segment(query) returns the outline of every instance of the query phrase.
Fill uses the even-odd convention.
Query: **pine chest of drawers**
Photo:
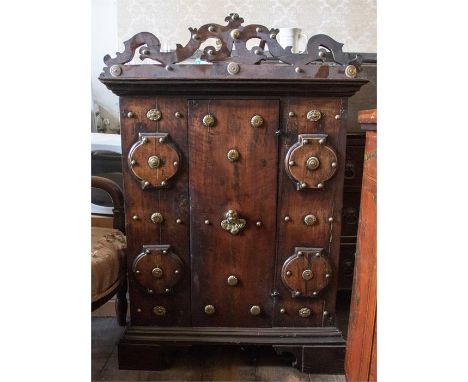
[[[324,35],[313,36],[308,42],[306,54],[293,54],[275,41],[278,30],[259,25],[242,26],[243,20],[236,13],[226,17],[227,25],[207,24],[198,29],[189,28],[192,37],[185,47],[178,45],[174,52],[161,52],[159,39],[148,32],[139,33],[125,43],[125,50],[114,57],[106,56],[101,81],[120,98],[121,133],[124,164],[124,184],[131,322],[119,344],[120,368],[157,369],[165,366],[175,348],[196,344],[247,344],[272,346],[279,352],[291,352],[296,358],[296,366],[306,372],[335,372],[343,369],[345,343],[334,323],[339,258],[346,135],[347,101],[366,81],[359,74],[359,57],[341,51],[343,45]],[[220,47],[206,46],[201,58],[208,63],[200,65],[176,64],[189,57],[209,38],[219,39]],[[149,65],[129,65],[137,49],[141,59],[157,61]],[[258,38],[259,45],[248,49],[245,42]]]

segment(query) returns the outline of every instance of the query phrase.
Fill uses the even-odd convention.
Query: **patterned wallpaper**
[[[291,27],[297,27],[302,28],[302,32],[310,37],[315,34],[324,33],[345,44],[344,51],[364,52],[371,53],[376,52],[376,0],[222,0],[117,0],[118,22],[117,28],[119,45],[123,47],[122,42],[139,32],[146,31],[153,33],[160,39],[163,48],[175,49],[175,43],[185,45],[190,37],[188,27],[199,27],[204,24],[212,22],[224,25],[224,17],[233,12],[238,13],[245,20],[244,25],[255,23],[262,24],[270,28]]]

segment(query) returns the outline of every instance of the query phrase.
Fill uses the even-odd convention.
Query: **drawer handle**
[[[238,217],[238,215],[237,211],[233,210],[228,210],[225,214],[225,219],[221,221],[221,227],[233,235],[237,235],[241,230],[245,228],[246,224],[246,220]]]

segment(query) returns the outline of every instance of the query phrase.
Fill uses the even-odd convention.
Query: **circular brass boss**
[[[148,164],[150,168],[157,168],[161,167],[162,163],[161,159],[158,156],[154,155],[148,158]]]
[[[305,280],[309,280],[313,278],[313,274],[311,270],[309,269],[307,269],[302,272],[302,278]]]
[[[207,305],[204,307],[204,311],[207,315],[211,315],[215,313],[215,307],[212,305]]]
[[[162,306],[157,306],[153,307],[153,313],[158,316],[164,316],[166,313],[166,308]]]
[[[311,214],[304,216],[304,224],[307,224],[305,225],[310,226],[316,223],[317,222],[317,218],[313,215]]]
[[[257,305],[255,305],[250,308],[250,314],[254,316],[259,315],[261,312],[261,308]]]
[[[227,282],[229,286],[234,286],[238,284],[238,278],[236,276],[232,275],[231,275],[227,278]]]
[[[230,149],[227,154],[227,158],[231,161],[233,162],[238,160],[240,156],[238,150],[234,149]]]
[[[156,212],[152,214],[150,218],[153,223],[158,224],[162,223],[164,219],[162,214],[158,212]]]
[[[316,157],[312,156],[308,158],[306,162],[306,167],[310,170],[312,171],[317,169],[319,167],[320,163],[319,159]]]
[[[152,274],[156,279],[160,279],[163,275],[163,270],[161,268],[157,267],[152,270]]]
[[[345,72],[346,76],[351,78],[355,78],[357,74],[357,68],[353,65],[348,65],[345,70]]]
[[[309,317],[311,314],[311,310],[308,308],[304,308],[306,307],[299,309],[299,316],[305,318]]]
[[[308,120],[316,122],[317,121],[321,119],[321,112],[318,110],[310,110],[307,114],[307,116],[306,116]]]
[[[259,115],[255,115],[251,118],[251,122],[250,122],[252,127],[257,128],[261,127],[263,125],[264,121],[263,117],[262,117]]]
[[[208,114],[204,116],[202,120],[203,125],[207,127],[213,127],[215,124],[215,119],[213,115],[212,114]]]
[[[162,115],[161,111],[160,111],[156,109],[150,109],[147,113],[147,118],[151,120],[156,121],[160,119],[161,119]]]

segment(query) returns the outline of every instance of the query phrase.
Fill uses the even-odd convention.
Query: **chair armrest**
[[[113,220],[113,228],[117,229],[125,234],[125,226],[124,203],[124,199],[123,194],[119,186],[113,181],[109,179],[103,177],[95,176],[91,176],[91,187],[101,189],[108,193],[112,200],[113,204],[113,211],[114,215]]]

